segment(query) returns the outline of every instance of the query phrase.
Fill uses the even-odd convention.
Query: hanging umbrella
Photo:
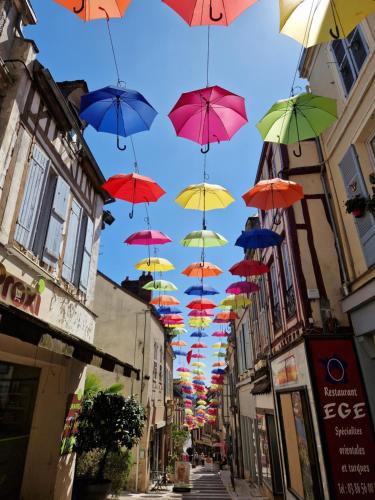
[[[164,280],[154,280],[145,284],[142,288],[146,290],[151,290],[170,291],[175,291],[178,289],[177,288],[172,282]]]
[[[222,25],[226,26],[233,22],[241,13],[256,2],[256,0],[182,0],[162,0],[174,10],[191,26],[214,25]]]
[[[225,374],[225,370],[220,368],[216,368],[212,370],[211,373],[214,374]]]
[[[195,285],[186,289],[184,293],[188,295],[197,296],[214,295],[219,294],[219,291],[209,286],[203,285]]]
[[[302,186],[294,182],[276,178],[274,179],[260,181],[252,188],[242,196],[247,206],[264,210],[268,210],[278,208],[286,208],[301,200],[304,196]]]
[[[246,276],[244,277],[251,276],[255,276],[264,274],[268,272],[269,270],[268,266],[259,261],[253,260],[242,260],[232,266],[228,271],[233,275]]]
[[[135,263],[135,268],[140,271],[157,272],[166,272],[175,269],[172,263],[166,259],[157,257],[151,257],[143,259],[136,264]]]
[[[234,294],[236,295],[244,293],[248,294],[259,291],[259,286],[256,284],[252,282],[244,281],[240,281],[242,282],[237,282],[233,283],[227,287],[226,292],[227,293]]]
[[[206,358],[206,356],[200,353],[193,353],[192,356],[192,358],[197,359],[202,359]]]
[[[173,329],[173,333],[177,336],[178,335],[182,335],[187,333],[187,330],[186,329],[179,326],[177,326],[177,327]]]
[[[189,326],[190,326],[194,328],[207,328],[210,324],[212,320],[211,318],[190,318],[189,321]]]
[[[228,346],[228,344],[223,342],[218,342],[214,344],[213,343],[212,348],[216,348],[220,349],[223,348],[227,348]]]
[[[193,349],[197,349],[206,348],[208,347],[208,345],[201,342],[198,342],[191,345],[192,350]]]
[[[225,324],[230,322],[230,320],[226,319],[222,319],[215,317],[213,321],[213,323],[218,324]]]
[[[171,344],[169,345],[179,347],[183,347],[187,346],[187,343],[185,341],[179,340],[180,341],[175,341],[171,342]]]
[[[207,366],[202,362],[196,361],[192,363],[192,366],[199,367],[203,367]]]
[[[207,310],[198,310],[194,309],[187,315],[190,317],[213,317],[214,315],[214,314]]]
[[[178,308],[174,306],[161,306],[157,308],[156,307],[156,312],[160,315],[176,314],[180,314],[182,311]]]
[[[194,379],[193,382],[194,385],[198,385],[205,386],[205,382],[201,380],[198,380]]]
[[[160,231],[148,229],[149,230],[144,230],[134,233],[125,240],[124,242],[131,245],[159,245],[168,243],[172,241],[169,237]]]
[[[177,356],[186,356],[187,352],[186,354],[186,351],[178,350],[173,350],[174,355]]]
[[[176,314],[170,314],[162,317],[161,320],[163,322],[176,322],[183,321],[183,316]]]
[[[219,367],[224,366],[227,364],[223,361],[219,361],[215,362],[211,365],[214,367]]]
[[[127,146],[120,146],[119,136],[126,137],[142,131],[149,130],[157,114],[156,110],[150,105],[143,95],[136,91],[124,88],[120,86],[107,86],[107,87],[91,92],[81,97],[80,118],[90,124],[98,131],[116,134],[117,138],[117,148],[123,151]]]
[[[280,0],[280,32],[293,38],[301,43],[304,47],[308,47],[341,38],[346,38],[357,25],[366,17],[370,14],[375,11],[375,6],[373,0],[284,0]]]
[[[130,202],[133,206],[132,211],[129,215],[131,219],[133,215],[134,204],[155,202],[166,193],[153,179],[136,173],[129,174],[118,174],[111,177],[104,183],[102,187],[108,194],[114,198]]]
[[[218,307],[229,307],[233,309],[236,309],[243,308],[249,305],[251,302],[247,297],[246,295],[236,295],[232,294],[234,295],[229,295],[222,300],[219,304]]]
[[[209,335],[204,332],[198,331],[193,332],[190,336],[191,337],[198,338],[209,337],[207,336]]]
[[[186,307],[190,309],[195,309],[199,310],[210,309],[216,308],[216,304],[212,301],[208,299],[198,299],[190,302]]]
[[[105,2],[96,0],[55,0],[55,1],[76,14],[85,21],[90,21],[96,19],[118,18],[123,16],[129,5],[131,0],[106,0]],[[105,10],[103,7],[104,4]]]
[[[227,320],[232,321],[238,319],[240,319],[235,311],[224,311],[219,313],[218,313],[215,318],[215,319],[222,320]]]
[[[181,367],[177,368],[178,373],[179,372],[188,373],[191,371],[189,368],[184,367]]]
[[[202,153],[207,153],[210,148],[210,143],[230,140],[235,133],[245,124],[247,123],[247,119],[244,98],[230,92],[218,86],[213,86],[189,92],[182,94],[169,115],[178,136],[197,142],[202,145],[207,144],[207,149],[201,149]]]
[[[229,335],[229,334],[222,331],[216,331],[211,335],[214,337],[228,337]]]
[[[189,277],[196,277],[200,278],[207,277],[214,277],[219,275],[224,272],[217,266],[209,262],[194,262],[187,267],[181,273]]]
[[[223,352],[214,352],[212,355],[212,357],[223,358],[227,357],[225,356],[227,355]]]
[[[150,304],[158,306],[163,306],[176,305],[180,304],[180,301],[174,297],[169,295],[160,295],[160,296],[153,298],[150,302]]]
[[[176,202],[185,209],[190,209],[203,211],[207,211],[217,209],[223,209],[230,205],[234,200],[234,199],[227,189],[219,185],[204,183],[199,184],[194,184],[189,186],[182,191],[181,192],[176,199]]]
[[[220,234],[210,230],[198,230],[190,233],[183,238],[180,242],[182,246],[187,247],[198,248],[196,247],[204,248],[217,247],[226,245],[229,242]]]
[[[261,249],[280,245],[283,240],[283,237],[274,231],[267,229],[255,229],[248,231],[242,231],[241,237],[240,235],[234,244],[245,249]]]
[[[264,141],[286,144],[292,144],[298,142],[299,146],[298,152],[293,151],[295,156],[300,157],[302,154],[300,142],[304,140],[317,137],[329,127],[337,120],[337,104],[335,99],[320,96],[309,93],[303,93],[290,98],[278,101],[274,104],[256,126],[260,132]]]

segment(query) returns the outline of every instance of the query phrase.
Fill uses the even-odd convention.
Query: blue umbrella
[[[156,311],[159,315],[172,314],[179,314],[183,312],[178,308],[174,306],[162,306],[157,308],[156,307]]]
[[[219,294],[220,292],[215,289],[212,287],[204,285],[194,285],[196,286],[191,286],[187,289],[186,289],[184,293],[188,295],[198,296],[211,295]]]
[[[194,399],[195,401],[195,397],[194,395],[190,395],[186,394],[184,395],[184,399],[188,399],[193,401]]]
[[[204,386],[205,386],[205,382],[200,380],[193,380],[193,384]]]
[[[284,238],[275,232],[268,229],[255,229],[248,231],[243,231],[240,237],[236,241],[235,245],[241,247],[245,249],[250,249],[265,248],[279,245]]]
[[[127,147],[120,147],[119,140],[119,136],[126,137],[145,130],[149,130],[155,117],[158,113],[139,92],[119,86],[109,86],[89,93],[81,97],[80,113],[80,117],[91,125],[99,132],[105,132],[117,135],[117,145],[118,149],[123,150]]]
[[[213,374],[225,374],[225,370],[218,368],[216,369],[214,369],[210,372]]]
[[[174,350],[173,352],[175,356],[185,356],[188,354],[184,351],[180,350]]]
[[[194,332],[189,336],[192,337],[197,337],[201,338],[204,337],[208,337],[208,334],[204,333],[206,332],[200,331],[196,331]]]

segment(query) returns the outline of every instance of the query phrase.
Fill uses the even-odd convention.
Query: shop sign
[[[362,498],[375,499],[375,449],[374,432],[365,391],[352,338],[312,337],[306,339],[306,346],[310,368],[310,372],[314,390],[324,453],[328,469],[329,484],[332,498],[337,499]]]
[[[62,435],[61,442],[60,454],[62,455],[67,454],[72,452],[75,442],[75,436],[78,430],[78,417],[81,411],[83,394],[82,391],[80,391],[71,395],[67,414]]]
[[[185,461],[176,461],[175,464],[175,485],[174,483],[175,488],[190,488],[190,463]]]
[[[27,285],[17,278],[8,273],[4,265],[0,263],[0,293],[1,297],[5,302],[10,303],[18,308],[22,309],[26,312],[38,316],[41,302],[41,296],[38,290]]]
[[[279,388],[290,387],[300,385],[307,385],[307,372],[306,359],[304,346],[301,342],[301,344],[285,353],[284,353],[279,357],[273,360],[271,364],[274,387]]]

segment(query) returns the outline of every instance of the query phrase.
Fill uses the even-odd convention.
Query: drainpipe
[[[320,175],[325,197],[327,204],[330,221],[334,236],[341,274],[343,279],[342,288],[344,296],[347,297],[350,293],[350,283],[346,267],[342,248],[339,234],[336,222],[334,217],[329,188],[326,176],[326,164],[323,153],[321,145],[319,138],[316,138],[316,143],[319,160],[321,167],[321,171]]]

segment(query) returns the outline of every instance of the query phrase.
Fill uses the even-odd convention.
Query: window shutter
[[[253,356],[251,342],[249,330],[249,328],[243,325],[244,330],[245,346],[245,350],[247,354],[246,357],[247,361],[247,365],[246,368],[248,369],[252,368],[253,364]]]
[[[58,177],[56,187],[51,213],[48,228],[45,246],[42,260],[44,262],[52,267],[56,267],[59,256],[64,223],[66,218],[67,207],[70,189],[68,184],[60,177]]]
[[[339,165],[347,193],[348,198],[352,197],[357,194],[367,197],[368,193],[363,177],[357,154],[353,145],[352,145],[347,152]],[[375,220],[373,215],[366,211],[364,216],[360,218],[356,218],[355,222],[364,253],[364,254],[368,267],[375,263]]]
[[[32,248],[33,231],[37,218],[41,195],[43,188],[49,163],[49,159],[41,149],[36,145],[34,145],[32,156],[29,166],[29,170],[23,199],[20,212],[17,221],[14,239],[23,246],[28,249]]]
[[[94,228],[92,220],[89,218],[87,218],[87,224],[83,255],[80,280],[79,288],[86,292],[88,287],[89,276],[91,256],[92,251],[93,237],[93,232]]]
[[[62,277],[69,282],[73,282],[75,257],[77,252],[78,239],[78,235],[81,216],[82,209],[75,199],[73,199],[72,204],[70,215],[66,246],[65,250],[64,259],[62,270]]]

